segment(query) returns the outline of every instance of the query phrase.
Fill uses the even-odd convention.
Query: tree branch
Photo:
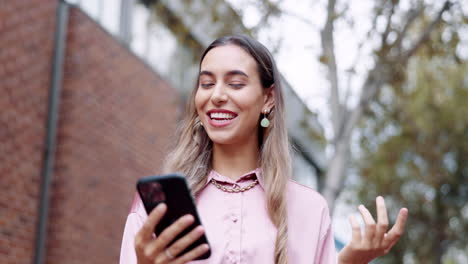
[[[381,15],[382,15],[384,8],[383,8],[388,0],[383,0],[383,2],[380,6],[376,8],[377,10],[376,15],[375,15],[371,25],[372,25],[370,30],[369,33],[373,30],[376,30],[377,25],[377,21],[380,16]]]
[[[318,25],[314,24],[312,20],[308,19],[305,17],[299,14],[289,10],[282,10],[282,14],[288,16],[292,17],[310,26],[314,29],[318,29]]]
[[[429,37],[430,34],[441,20],[442,14],[452,6],[451,2],[447,0],[442,8],[436,17],[414,44],[407,52],[401,52],[401,56],[395,57],[395,59],[387,52],[383,52],[381,56],[377,59],[375,68],[368,73],[366,80],[362,87],[359,104],[347,114],[346,119],[336,115],[340,113],[340,104],[338,96],[338,83],[336,77],[336,64],[333,49],[333,34],[334,8],[335,0],[329,0],[327,23],[322,31],[322,42],[324,61],[328,68],[328,77],[330,81],[332,92],[331,101],[332,105],[332,119],[335,131],[335,136],[333,144],[334,148],[334,153],[328,165],[323,192],[322,193],[329,203],[331,213],[333,210],[334,201],[343,187],[347,163],[349,159],[350,142],[353,130],[363,115],[371,100],[375,98],[382,86],[391,81],[401,69],[399,65],[405,66],[408,60]],[[403,39],[412,21],[410,21],[403,27],[401,38]],[[391,22],[391,18],[387,22],[387,27],[386,32],[390,32]],[[390,18],[394,14],[388,14]],[[381,39],[386,40],[386,36]],[[388,48],[383,45],[382,48]]]
[[[395,10],[395,4],[392,2],[390,2],[391,6],[389,13],[387,17],[387,22],[386,27],[381,39],[382,45],[383,46],[388,46],[388,44],[387,39],[390,32],[391,32],[392,18],[394,14]]]
[[[431,33],[437,25],[441,20],[444,12],[450,9],[453,4],[450,0],[447,0],[444,4],[440,11],[439,10],[438,14],[431,23],[421,35],[411,48],[410,47],[406,53],[405,51],[401,59],[406,62],[410,56],[411,57],[429,38]]]
[[[265,26],[269,22],[270,18],[278,15],[282,13],[281,9],[280,9],[279,5],[281,1],[277,2],[279,3],[274,3],[269,0],[261,0],[263,1],[259,1],[258,5],[260,9],[263,9],[263,14],[259,21],[257,25],[251,28],[252,32],[253,32],[257,33],[259,29]]]
[[[423,8],[421,4],[418,8],[409,10],[406,16],[407,18],[406,22],[407,21],[398,35],[398,36],[393,45],[396,49],[400,51],[401,49],[402,42],[406,35],[410,27],[417,17],[421,15]]]
[[[327,8],[327,17],[326,22],[324,28],[321,32],[321,36],[322,50],[323,52],[321,60],[327,67],[327,77],[330,82],[331,93],[330,96],[331,111],[332,121],[334,133],[334,138],[336,139],[339,133],[340,127],[340,123],[342,122],[341,111],[341,104],[339,96],[339,88],[337,70],[336,60],[334,50],[334,38],[333,34],[334,28],[334,22],[336,18],[335,5],[336,7],[336,0],[329,0]]]

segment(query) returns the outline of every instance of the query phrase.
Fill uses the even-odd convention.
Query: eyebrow
[[[239,75],[241,75],[246,77],[248,78],[249,76],[244,72],[240,70],[232,70],[228,72],[227,71],[226,76]],[[206,75],[213,77],[214,75],[215,74],[209,71],[201,71],[199,74],[199,76]]]

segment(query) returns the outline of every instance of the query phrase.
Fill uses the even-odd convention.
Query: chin
[[[226,133],[222,133],[225,135],[221,135],[221,133],[208,133],[208,137],[210,138],[213,143],[221,145],[227,145],[236,143],[236,138],[230,135],[226,135]]]
[[[234,142],[236,141],[231,138],[227,138],[215,137],[211,138],[210,136],[211,141],[215,144],[222,145],[230,145],[236,143]]]

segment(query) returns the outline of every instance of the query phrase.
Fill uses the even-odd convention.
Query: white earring
[[[261,126],[265,128],[269,127],[270,123],[270,122],[267,117],[268,111],[266,108],[263,112],[264,114],[264,116],[260,123]]]

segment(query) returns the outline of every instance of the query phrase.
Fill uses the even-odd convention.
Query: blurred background
[[[410,213],[406,233],[390,253],[374,263],[468,263],[468,2],[464,0],[363,0],[359,1],[327,0],[308,1],[304,0],[90,0],[60,1],[20,0],[0,2],[0,167],[0,263],[114,263],[118,260],[123,229],[135,192],[135,181],[141,177],[160,173],[162,160],[173,142],[175,128],[182,115],[187,97],[195,85],[201,51],[217,37],[228,34],[247,34],[259,40],[274,54],[284,82],[288,129],[295,149],[294,180],[318,190],[327,200],[332,211],[337,251],[351,239],[347,215],[357,214],[357,205],[363,204],[375,211],[375,196],[384,195],[392,223],[400,207],[407,207]]]

